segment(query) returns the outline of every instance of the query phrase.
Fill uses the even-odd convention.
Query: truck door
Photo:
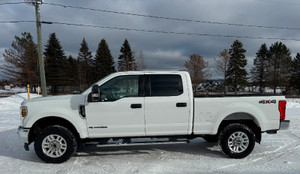
[[[145,136],[145,121],[144,114],[145,104],[144,91],[142,91],[142,83],[144,83],[143,76],[141,75],[125,75],[121,76],[115,77],[100,86],[100,94],[99,101],[93,102],[88,102],[86,109],[86,113],[88,132],[90,137],[115,137],[138,136]]]
[[[190,108],[191,103],[189,100],[189,98],[186,85],[182,83],[182,77],[178,74],[172,75],[147,75],[148,85],[146,85],[146,91],[145,104],[146,134],[147,136],[158,135],[184,135],[188,133],[189,126],[190,112]]]

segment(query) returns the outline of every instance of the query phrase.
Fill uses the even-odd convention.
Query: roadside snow
[[[8,91],[5,90],[1,90],[0,88],[0,93],[4,93]]]
[[[300,99],[296,98],[298,99],[287,99],[287,108],[300,108]]]
[[[299,98],[297,99],[287,99],[287,116],[299,116],[300,118],[300,100]]]
[[[1,98],[0,101],[0,111],[7,110],[18,110],[20,108],[20,104],[26,99],[28,98],[28,94],[26,93],[21,93],[19,94],[13,95],[9,97],[5,98]],[[30,94],[31,99],[32,98],[37,97],[37,94]]]
[[[0,93],[23,93],[27,92],[27,91],[26,87],[17,87],[7,90],[0,90]]]
[[[27,97],[26,93],[4,98],[0,98],[0,173],[4,174],[17,173],[33,174],[38,173],[110,173],[211,173],[239,173],[246,174],[269,173],[300,173],[300,108],[299,99],[289,99],[287,106],[287,119],[291,120],[290,128],[287,130],[280,131],[275,135],[263,134],[262,144],[257,144],[252,154],[243,159],[230,159],[225,157],[220,151],[216,143],[208,143],[200,138],[193,140],[189,144],[183,143],[171,144],[139,145],[101,146],[91,145],[87,145],[83,151],[78,153],[68,161],[62,164],[47,164],[39,160],[34,151],[33,145],[30,145],[30,151],[25,151],[21,142],[16,134],[19,123],[19,111],[20,103]]]

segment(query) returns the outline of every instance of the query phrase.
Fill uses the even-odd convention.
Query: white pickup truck
[[[243,158],[251,153],[256,142],[260,143],[262,133],[276,133],[280,129],[288,128],[290,120],[285,120],[286,102],[284,96],[263,96],[257,97],[253,96],[233,97],[204,97],[194,98],[190,76],[187,72],[181,71],[174,72],[117,72],[102,79],[81,94],[38,98],[26,100],[21,104],[21,124],[18,131],[19,137],[24,143],[25,150],[29,150],[29,144],[33,142],[36,154],[42,160],[49,163],[60,163],[66,161],[74,154],[81,143],[96,141],[102,144],[112,143],[117,139],[126,143],[131,143],[131,138],[156,139],[162,138],[174,141],[184,139],[189,140],[197,137],[201,137],[208,141],[218,141],[222,152],[231,158]]]

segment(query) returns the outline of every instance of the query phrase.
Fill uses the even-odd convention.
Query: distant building
[[[10,85],[5,85],[4,88],[6,90],[11,90],[11,89]]]

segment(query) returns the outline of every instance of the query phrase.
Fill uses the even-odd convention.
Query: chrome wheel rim
[[[228,140],[228,146],[231,151],[235,153],[241,153],[243,152],[248,148],[249,144],[249,137],[243,132],[237,131],[239,132],[235,132],[232,134],[231,135]]]
[[[51,134],[44,138],[42,145],[43,153],[50,157],[55,158],[61,157],[66,151],[67,149],[67,145],[66,141],[62,136],[55,134]]]

